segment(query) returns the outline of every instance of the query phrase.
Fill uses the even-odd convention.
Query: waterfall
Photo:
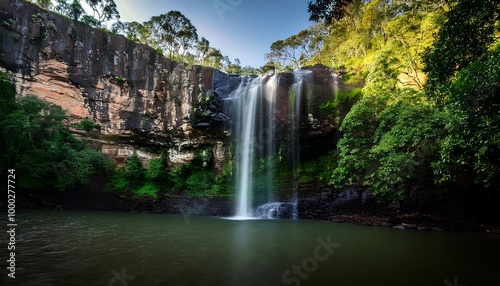
[[[304,95],[311,73],[310,71],[295,71],[293,75],[293,82],[284,85],[288,90],[281,88],[281,92],[288,92],[288,98],[282,96],[278,100],[279,75],[270,74],[255,78],[243,78],[238,88],[227,99],[228,112],[232,113],[232,129],[236,163],[235,167],[236,177],[236,209],[235,218],[243,219],[256,217],[265,218],[279,218],[284,217],[297,218],[298,170],[300,159],[300,142],[299,142],[301,122],[300,114],[307,110],[303,106]],[[287,150],[290,157],[293,179],[292,188],[289,192],[287,202],[276,202],[273,183],[276,151],[276,132],[278,121],[287,137],[286,142],[281,143]],[[259,169],[259,178],[254,174],[256,165]],[[280,214],[280,210],[286,210],[286,214]],[[281,106],[276,106],[279,100]]]
[[[236,120],[235,128],[235,133],[237,140],[236,166],[237,196],[236,217],[244,218],[252,216],[251,207],[251,193],[253,186],[253,171],[254,149],[255,121],[258,101],[261,87],[260,78],[248,79],[243,80],[238,88],[230,97],[233,102],[233,113]]]

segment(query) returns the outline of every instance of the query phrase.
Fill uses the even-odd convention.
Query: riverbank
[[[325,220],[340,223],[350,223],[362,225],[414,230],[466,232],[484,232],[500,234],[500,225],[498,218],[498,213],[487,209],[480,211],[473,207],[474,203],[485,204],[480,200],[464,197],[464,193],[444,191],[438,195],[434,194],[432,200],[428,200],[426,192],[419,192],[419,195],[411,194],[412,198],[411,203],[403,202],[379,204],[369,195],[369,190],[358,187],[352,187],[339,191],[331,189],[323,189],[320,193],[304,195],[298,198],[298,217],[302,219]],[[94,211],[112,211],[136,213],[195,215],[204,216],[232,216],[234,212],[234,198],[211,198],[182,196],[160,197],[156,199],[149,197],[136,197],[107,192],[97,188],[89,188],[84,190],[76,189],[63,192],[51,190],[27,191],[17,190],[17,209],[77,210]]]

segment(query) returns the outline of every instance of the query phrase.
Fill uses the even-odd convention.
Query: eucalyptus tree
[[[310,15],[310,20],[318,22],[323,21],[330,23],[338,21],[343,18],[347,10],[347,6],[357,0],[315,0],[314,2],[310,1],[308,3],[308,11]]]
[[[198,39],[197,30],[188,18],[186,18],[180,11],[171,11],[167,13],[157,16],[153,16],[145,25],[148,31],[147,43],[156,48],[160,49],[166,53],[171,57],[178,56],[183,60],[185,55],[195,44]]]
[[[146,26],[144,24],[134,21],[132,22],[116,22],[112,27],[113,32],[122,34],[126,36],[129,40],[139,43],[145,43],[147,42],[146,38],[148,34],[148,30]]]
[[[210,48],[210,43],[205,37],[201,37],[196,43],[195,50],[196,48],[197,56],[197,60],[202,64],[206,64],[208,59],[208,55]]]
[[[208,52],[208,59],[209,65],[217,69],[221,69],[223,66],[223,65],[222,61],[224,57],[219,49],[218,49],[211,47]]]
[[[243,71],[242,66],[241,68],[241,63],[240,59],[237,58],[235,59],[233,64],[230,60],[225,67],[225,71],[230,74],[239,75],[241,75]]]
[[[74,21],[79,21],[85,23],[94,27],[102,27],[104,23],[111,20],[120,18],[116,5],[113,0],[85,0],[85,2],[90,8],[93,12],[93,15],[87,14],[85,10],[81,4],[81,1],[75,0],[68,2],[68,0],[56,0],[56,5],[54,6],[54,10],[70,18]],[[43,0],[38,2],[46,4]]]
[[[114,0],[84,0],[89,6],[93,12],[92,18],[96,19],[96,26],[102,26],[104,23],[114,19],[118,20],[121,18]]]
[[[318,29],[316,25],[298,32],[300,33],[291,36],[284,40],[278,40],[271,44],[270,52],[264,56],[269,61],[280,63],[280,66],[290,69],[299,69],[310,59],[322,49],[325,34],[324,34],[322,29]]]
[[[56,11],[70,18],[74,21],[80,21],[84,15],[86,15],[85,11],[78,0],[74,0],[71,2],[66,1],[68,0],[56,0],[56,2],[55,11]]]

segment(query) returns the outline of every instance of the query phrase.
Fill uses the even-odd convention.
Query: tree
[[[68,0],[56,0],[57,4],[55,7],[55,10],[60,13],[70,18],[74,21],[76,22],[81,20],[84,15],[86,15],[86,14],[83,8],[78,0],[74,0],[71,2],[66,1]]]
[[[314,21],[318,22],[323,21],[327,23],[332,23],[341,20],[344,16],[346,12],[347,6],[357,0],[315,0],[314,4],[312,1],[308,2],[308,12],[310,15],[310,21]]]
[[[13,101],[8,103],[9,109],[0,123],[0,150],[2,154],[1,164],[2,168],[15,168],[20,175],[19,186],[22,188],[33,189],[50,187],[64,190],[79,184],[86,184],[93,175],[104,174],[107,170],[107,162],[103,155],[85,147],[85,142],[75,138],[64,128],[62,123],[66,118],[65,111],[59,106],[49,103],[31,95],[23,96],[18,102]]]
[[[432,47],[427,50],[424,56],[425,70],[430,77],[425,87],[427,95],[434,100],[446,116],[446,135],[440,142],[440,158],[434,162],[435,174],[439,182],[452,182],[459,176],[472,179],[478,186],[495,189],[499,187],[499,158],[500,94],[498,83],[500,78],[500,47],[498,43],[498,36],[500,20],[500,2],[491,0],[456,0],[446,14],[441,28],[437,34],[436,41]]]
[[[318,29],[318,26],[313,26],[300,32],[297,34],[291,36],[284,40],[278,40],[271,44],[270,53],[266,54],[266,58],[268,61],[277,62],[282,66],[289,69],[299,69],[317,53],[321,50],[324,39],[322,29]]]
[[[434,162],[434,170],[437,180],[442,183],[455,181],[458,176],[471,178],[479,186],[494,189],[500,188],[500,88],[500,46],[496,46],[495,50],[487,52],[480,58],[458,72],[453,82],[443,87],[445,98],[443,112],[446,116],[445,124],[446,136],[439,142],[440,150],[440,158]]]
[[[68,2],[68,0],[56,0],[56,5],[54,9],[58,12],[70,18],[74,21],[80,21],[91,26],[96,27],[103,27],[104,23],[113,19],[119,20],[120,16],[115,3],[114,4],[114,0],[85,0],[85,3],[93,10],[93,16],[86,13],[79,0],[72,0],[72,2]]]
[[[114,19],[118,20],[120,19],[120,15],[115,4],[114,0],[84,0],[89,5],[93,12],[93,18],[97,20],[95,26],[98,27],[102,26],[106,22]]]
[[[226,65],[225,69],[227,73],[237,75],[241,75],[242,73],[242,69],[240,60],[237,57],[234,61],[234,64],[229,61],[230,62]]]
[[[438,102],[444,102],[443,94],[438,91],[439,85],[447,84],[457,72],[467,66],[471,62],[480,58],[497,38],[498,26],[500,19],[500,2],[492,0],[455,0],[454,4],[445,16],[446,21],[437,35],[437,39],[434,45],[427,50],[424,58],[425,66],[425,70],[428,74],[429,80],[427,87],[429,94],[435,98]]]
[[[133,154],[133,155],[129,157],[126,161],[126,166],[124,174],[125,178],[127,179],[129,183],[132,188],[139,188],[143,184],[145,173],[145,169],[144,169],[140,160],[136,153]]]
[[[201,38],[201,39],[197,41],[196,45],[197,57],[198,61],[202,64],[206,64],[208,59],[207,58],[210,47],[210,42],[204,37]]]
[[[223,66],[222,62],[223,58],[223,56],[220,50],[212,47],[212,48],[209,49],[208,54],[209,64],[213,67],[219,69],[221,69]]]
[[[438,183],[449,183],[460,177],[462,182],[475,183],[474,188],[498,189],[500,173],[500,87],[500,47],[497,39],[500,7],[497,1],[471,1],[457,0],[447,10],[426,1],[419,1],[418,5],[407,5],[401,1],[383,1],[375,0],[365,5],[360,17],[353,21],[349,13],[332,25],[330,37],[335,35],[337,41],[349,33],[361,36],[349,42],[342,41],[328,45],[329,52],[341,63],[352,65],[366,64],[369,69],[365,77],[364,98],[353,107],[342,122],[341,130],[344,134],[338,145],[340,152],[339,162],[331,181],[339,186],[344,182],[361,183],[372,188],[377,199],[401,199],[410,185],[433,180]],[[363,44],[367,52],[360,56],[344,55],[339,52],[347,45],[346,51],[352,50],[358,44]],[[412,80],[414,85],[412,89],[403,88],[402,74]],[[422,74],[423,62],[429,77],[428,83],[424,86],[425,78]],[[432,33],[437,34],[436,41],[432,42]],[[350,20],[357,24],[351,25],[345,24]]]
[[[340,153],[338,167],[333,171],[332,183],[340,187],[344,182],[353,183],[360,183],[373,188],[372,194],[378,201],[402,200],[410,184],[415,182],[420,183],[432,180],[432,172],[431,163],[437,155],[438,149],[435,143],[443,134],[443,119],[440,111],[424,100],[423,95],[411,89],[402,89],[384,97],[380,96],[367,96],[355,105],[347,115],[342,124],[341,130],[345,135],[337,142]]]
[[[149,31],[147,39],[147,43],[151,45],[155,48],[160,48],[172,58],[175,56],[179,56],[183,60],[185,55],[194,45],[198,39],[197,30],[192,24],[190,20],[185,17],[180,11],[171,11],[166,14],[162,14],[158,16],[153,16],[145,25]]]
[[[116,32],[116,33],[120,33],[125,35],[129,40],[139,43],[145,43],[147,42],[146,38],[147,38],[149,32],[147,27],[145,25],[138,22],[132,21],[134,22],[128,22],[124,23],[120,22],[115,23],[113,26]]]

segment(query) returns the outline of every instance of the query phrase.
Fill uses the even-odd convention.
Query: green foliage
[[[228,58],[222,54],[221,50],[211,46],[209,41],[204,37],[198,38],[197,29],[188,18],[178,11],[171,11],[157,16],[152,16],[149,20],[142,23],[136,22],[118,22],[112,25],[112,32],[124,34],[131,41],[148,45],[154,48],[158,54],[167,56],[175,61],[187,63],[190,66],[197,64],[205,66],[211,66],[217,69],[226,71],[227,73],[239,75],[251,75],[260,73],[260,70],[248,66],[242,67],[239,59],[235,59],[233,64]]]
[[[70,18],[75,22],[79,21],[88,25],[99,28],[104,26],[104,23],[111,20],[120,18],[120,16],[115,3],[114,0],[84,0],[85,4],[92,10],[92,15],[87,14],[82,5],[80,0],[56,0],[56,5],[54,6],[54,10]],[[39,1],[40,5],[45,8],[53,8],[47,1]]]
[[[194,196],[229,196],[233,195],[228,185],[232,174],[232,165],[229,161],[223,171],[222,175],[217,178],[210,167],[213,155],[211,148],[201,148],[195,151],[195,159],[189,163],[182,165],[175,169],[172,175],[173,179],[173,188],[178,192],[184,192],[189,195]]]
[[[428,92],[437,102],[442,102],[444,94],[438,91],[439,86],[450,82],[456,72],[464,68],[470,63],[480,58],[497,38],[498,26],[500,18],[500,2],[493,0],[456,0],[450,10],[446,13],[445,18],[446,19],[437,35],[437,40],[433,46],[426,51],[425,60],[425,70],[429,76],[429,81],[427,85]]]
[[[144,169],[140,160],[138,156],[134,153],[131,157],[128,158],[126,162],[126,166],[123,174],[125,179],[128,181],[130,187],[135,188],[137,188],[143,184],[145,175],[145,169]]]
[[[125,84],[126,80],[124,77],[121,77],[119,76],[115,78],[116,83],[120,86],[123,86]]]
[[[305,162],[299,167],[299,174],[300,172],[299,181],[300,183],[304,183],[318,181],[319,183],[328,184],[330,181],[332,172],[334,171],[337,166],[338,162],[338,155],[336,151],[332,151],[327,154],[320,157],[314,160]]]
[[[141,163],[139,157],[135,154],[127,159],[125,168],[115,170],[110,187],[113,191],[136,196],[149,196],[156,199],[161,195],[175,195],[206,196],[210,197],[217,196],[232,196],[234,192],[227,186],[232,173],[231,164],[227,165],[221,176],[217,177],[210,167],[212,159],[212,151],[208,148],[201,148],[195,151],[196,155],[194,160],[188,163],[179,166],[173,170],[168,171],[166,168],[166,156],[164,152],[161,157],[151,159],[149,162],[149,168],[144,168]]]
[[[80,184],[87,184],[93,176],[107,173],[109,164],[102,154],[85,147],[86,143],[73,137],[63,126],[62,122],[65,118],[65,111],[59,106],[49,103],[31,95],[24,96],[17,103],[13,97],[13,91],[9,92],[5,85],[5,80],[0,80],[0,87],[4,87],[3,91],[6,96],[2,96],[2,113],[0,145],[2,156],[1,169],[15,168],[20,174],[18,182],[20,187],[29,189],[44,188],[53,188],[65,190]]]
[[[56,0],[57,5],[55,7],[55,11],[56,11],[68,17],[74,21],[79,21],[85,14],[85,12],[83,8],[78,0],[74,0],[71,2],[66,1],[68,0]]]
[[[494,42],[498,40],[500,13],[500,4],[496,1],[469,1],[457,0],[447,13],[433,47],[427,51],[424,58],[429,79],[426,89],[427,95],[435,101],[442,110],[445,120],[445,136],[439,141],[440,151],[440,158],[433,162],[434,172],[438,183],[453,182],[459,177],[472,179],[477,186],[494,189],[500,186],[499,177],[500,91],[498,83],[500,79],[500,46]]]
[[[151,159],[149,163],[149,168],[146,170],[145,175],[145,179],[150,182],[157,184],[168,184],[169,182],[169,175],[166,170],[166,158],[164,154],[160,157]]]
[[[157,192],[158,194],[159,189],[156,185],[149,183],[147,183],[137,191],[134,193],[138,196],[143,196],[155,198],[155,199],[158,198]]]
[[[284,40],[278,40],[271,44],[270,49],[270,53],[266,54],[266,58],[269,62],[278,63],[279,69],[291,69],[289,70],[299,69],[307,63],[312,64],[314,62],[308,62],[313,56],[313,55],[318,53],[322,48],[325,36],[325,32],[321,25],[315,25],[301,31],[297,34],[291,36]]]
[[[93,122],[88,119],[88,117],[85,117],[82,121],[76,124],[74,124],[74,126],[76,129],[83,130],[87,132],[89,132],[93,130],[98,128]]]
[[[374,145],[370,151],[370,159],[374,162],[373,171],[366,178],[365,184],[373,186],[373,194],[382,199],[403,199],[409,183],[422,182],[431,178],[429,174],[431,173],[430,161],[436,156],[437,150],[436,142],[442,133],[442,116],[436,108],[422,102],[422,96],[418,95],[414,97],[408,97],[393,104],[380,113],[378,117],[379,125],[374,135]]]
[[[366,80],[366,94],[381,94],[395,89],[397,83],[422,89],[425,79],[422,73],[423,66],[421,56],[422,51],[432,44],[433,35],[437,30],[438,26],[435,20],[442,14],[442,10],[437,8],[444,1],[437,1],[439,5],[430,1],[394,1],[374,0],[372,1],[349,1],[350,5],[342,5],[344,12],[342,17],[328,25],[329,33],[325,38],[324,45],[321,51],[312,57],[314,63],[320,63],[337,69],[347,76],[344,82],[353,83],[359,83]],[[400,80],[400,75],[404,75],[404,80]]]
[[[452,181],[460,174],[471,174],[477,184],[486,187],[496,187],[500,185],[499,179],[500,157],[500,85],[500,46],[496,46],[495,50],[485,53],[481,58],[459,71],[453,83],[443,86],[442,90],[445,90],[445,106],[444,113],[446,117],[446,124],[445,129],[447,134],[440,142],[440,158],[434,163],[435,171],[438,181],[442,183]]]
[[[385,108],[386,100],[376,97],[365,97],[356,104],[347,115],[344,120],[340,129],[345,134],[338,142],[337,146],[340,151],[339,166],[333,171],[332,183],[340,187],[345,180],[349,183],[353,183],[363,180],[365,171],[372,163],[371,157],[369,153],[374,144],[373,139],[378,124],[377,119],[377,114]]]
[[[194,47],[198,39],[197,30],[188,18],[178,11],[169,11],[168,13],[157,16],[154,16],[148,21],[143,24],[144,27],[147,32],[145,38],[148,44],[155,48],[159,48],[171,58],[178,56],[182,62],[187,52],[190,48]]]
[[[349,112],[342,123],[341,130],[344,134],[337,145],[340,151],[339,162],[333,173],[331,182],[340,187],[345,183],[360,183],[372,188],[374,196],[380,201],[403,199],[412,185],[418,185],[433,180],[438,183],[451,183],[459,177],[464,181],[474,181],[477,187],[495,189],[499,188],[500,150],[500,46],[493,44],[498,34],[500,7],[497,1],[466,1],[459,0],[451,2],[449,10],[443,6],[444,2],[433,4],[424,0],[416,11],[401,6],[398,13],[391,15],[390,9],[381,14],[380,8],[388,4],[384,1],[371,1],[358,7],[351,5],[346,6],[349,12],[341,20],[331,25],[331,37],[351,37],[346,42],[329,42],[322,54],[332,56],[352,72],[366,66],[369,72],[365,78],[364,97]],[[441,26],[436,41],[430,49],[432,38],[428,35]],[[416,92],[424,87],[423,62],[429,78],[424,92]],[[332,111],[337,105],[330,101],[323,109]],[[359,24],[354,30],[346,20],[357,20]],[[364,56],[351,52],[360,47],[364,47]],[[385,34],[382,39],[376,35],[381,31]],[[413,89],[400,89],[408,85]],[[363,30],[370,31],[368,38]],[[402,2],[392,1],[396,5]],[[341,51],[352,51],[345,54]]]
[[[324,21],[327,23],[332,23],[339,20],[343,18],[347,10],[347,6],[356,1],[353,0],[334,0],[336,1],[328,0],[315,0],[314,2],[310,1],[308,3],[308,12],[310,15],[310,21],[315,21],[317,22]]]
[[[41,7],[45,9],[49,9],[52,8],[53,4],[52,6],[52,1],[50,0],[37,0],[37,4]]]
[[[199,169],[193,171],[186,181],[186,193],[193,196],[201,196],[208,195],[212,194],[212,190],[214,185],[216,181],[215,179],[215,175],[212,171],[203,169]]]
[[[333,173],[332,183],[339,186],[345,181],[349,183],[361,182],[373,188],[373,194],[379,201],[402,199],[410,183],[419,182],[430,178],[425,176],[431,173],[431,161],[437,154],[436,142],[442,134],[442,117],[438,109],[427,103],[422,95],[410,89],[406,89],[392,95],[386,99],[378,97],[366,97],[353,107],[344,120],[341,129],[345,134],[338,144],[340,151],[340,158],[339,165]]]
[[[152,159],[150,162],[150,168],[146,169],[143,167],[140,159],[136,153],[135,153],[127,159],[125,164],[125,168],[117,169],[114,172],[110,186],[111,190],[122,193],[131,193],[140,196],[152,196],[156,198],[158,190],[165,179],[165,170],[163,169],[164,165],[161,158]]]
[[[346,111],[347,107],[349,107],[354,104],[362,98],[362,92],[360,88],[355,88],[351,90],[339,90],[335,95],[335,99],[327,102],[320,106],[320,111],[323,116],[333,118],[339,113]]]
[[[97,174],[107,174],[109,164],[106,158],[101,154],[89,148],[86,148],[80,151],[77,151],[73,149],[68,150],[66,159],[59,162],[53,162],[52,165],[54,169],[58,171],[58,180],[55,187],[61,189],[67,189],[78,184],[88,184],[93,176]]]
[[[10,74],[0,72],[0,122],[2,122],[8,114],[12,113],[12,111],[16,109],[17,105],[15,101],[15,92],[14,87],[10,80]]]

